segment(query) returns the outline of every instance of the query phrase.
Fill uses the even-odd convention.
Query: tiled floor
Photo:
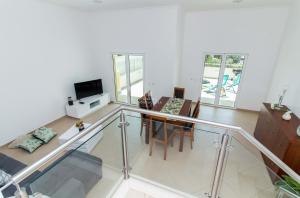
[[[125,196],[125,198],[154,198],[152,197],[151,196],[139,191],[132,189],[130,189]]]

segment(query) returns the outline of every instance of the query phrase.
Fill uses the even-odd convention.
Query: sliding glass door
[[[204,70],[203,74],[202,85],[201,102],[204,103],[211,104],[215,104],[216,96],[217,98],[219,79],[221,66],[222,64],[222,55],[218,54],[214,54],[216,55],[205,55]]]
[[[142,96],[144,92],[143,88],[144,70],[144,55],[140,54],[113,54],[114,79],[115,81],[115,93],[117,102],[132,104],[138,104],[138,98]]]
[[[201,98],[201,102],[204,103],[213,105],[230,107],[234,108],[235,106],[241,80],[243,69],[245,64],[246,56],[241,54],[206,54],[204,64],[204,69],[202,83]]]

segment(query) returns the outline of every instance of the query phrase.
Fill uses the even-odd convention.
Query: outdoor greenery
[[[245,57],[240,55],[227,55],[226,58],[226,67],[229,68],[242,68],[244,61]],[[222,60],[222,55],[206,55],[205,60],[205,65],[208,65],[212,67],[220,67]]]
[[[283,176],[284,180],[285,181],[280,180],[275,183],[277,185],[275,186],[281,187],[289,191],[298,195],[300,195],[300,184],[289,176],[285,175]]]
[[[220,55],[212,55],[214,56],[210,55],[206,55],[205,60],[205,64],[216,65],[220,65],[222,61],[222,56]]]

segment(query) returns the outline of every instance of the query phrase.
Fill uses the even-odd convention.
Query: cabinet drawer
[[[283,159],[285,154],[287,151],[289,146],[289,142],[288,138],[283,134],[285,133],[281,131],[280,130],[276,136],[276,142],[274,142],[274,146],[272,147],[275,147],[271,150],[278,158]]]
[[[277,175],[280,169],[279,168],[276,164],[267,157],[264,155],[263,154],[263,159],[265,163],[266,167],[267,171],[268,170],[270,177],[271,175],[272,181],[276,176],[277,178]]]
[[[272,116],[273,115],[267,114],[266,115],[264,121],[265,123],[264,124],[266,132],[270,135],[273,134],[273,135],[277,135],[278,131],[279,133],[280,127],[277,122]]]
[[[259,120],[258,118],[257,125],[255,131],[255,137],[263,144],[269,149],[272,149],[273,142],[276,140],[274,136],[276,136],[273,134],[277,134],[276,131],[276,129],[272,127],[271,120],[266,118],[268,116],[264,115],[260,115]]]

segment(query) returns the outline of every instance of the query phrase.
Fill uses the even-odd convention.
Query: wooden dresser
[[[271,109],[270,104],[264,103],[262,106],[259,116],[254,134],[255,138],[257,139],[278,157],[297,173],[300,174],[300,137],[296,135],[297,128],[300,124],[299,118],[292,114],[292,118],[289,122],[282,119],[282,115],[288,110],[287,107],[284,107],[285,110],[280,111]],[[281,169],[276,166],[273,162],[263,155],[264,163],[265,161],[266,166],[270,168],[269,172],[272,180],[275,181],[278,179],[274,174],[281,176],[285,174]],[[270,173],[273,171],[275,173]]]

